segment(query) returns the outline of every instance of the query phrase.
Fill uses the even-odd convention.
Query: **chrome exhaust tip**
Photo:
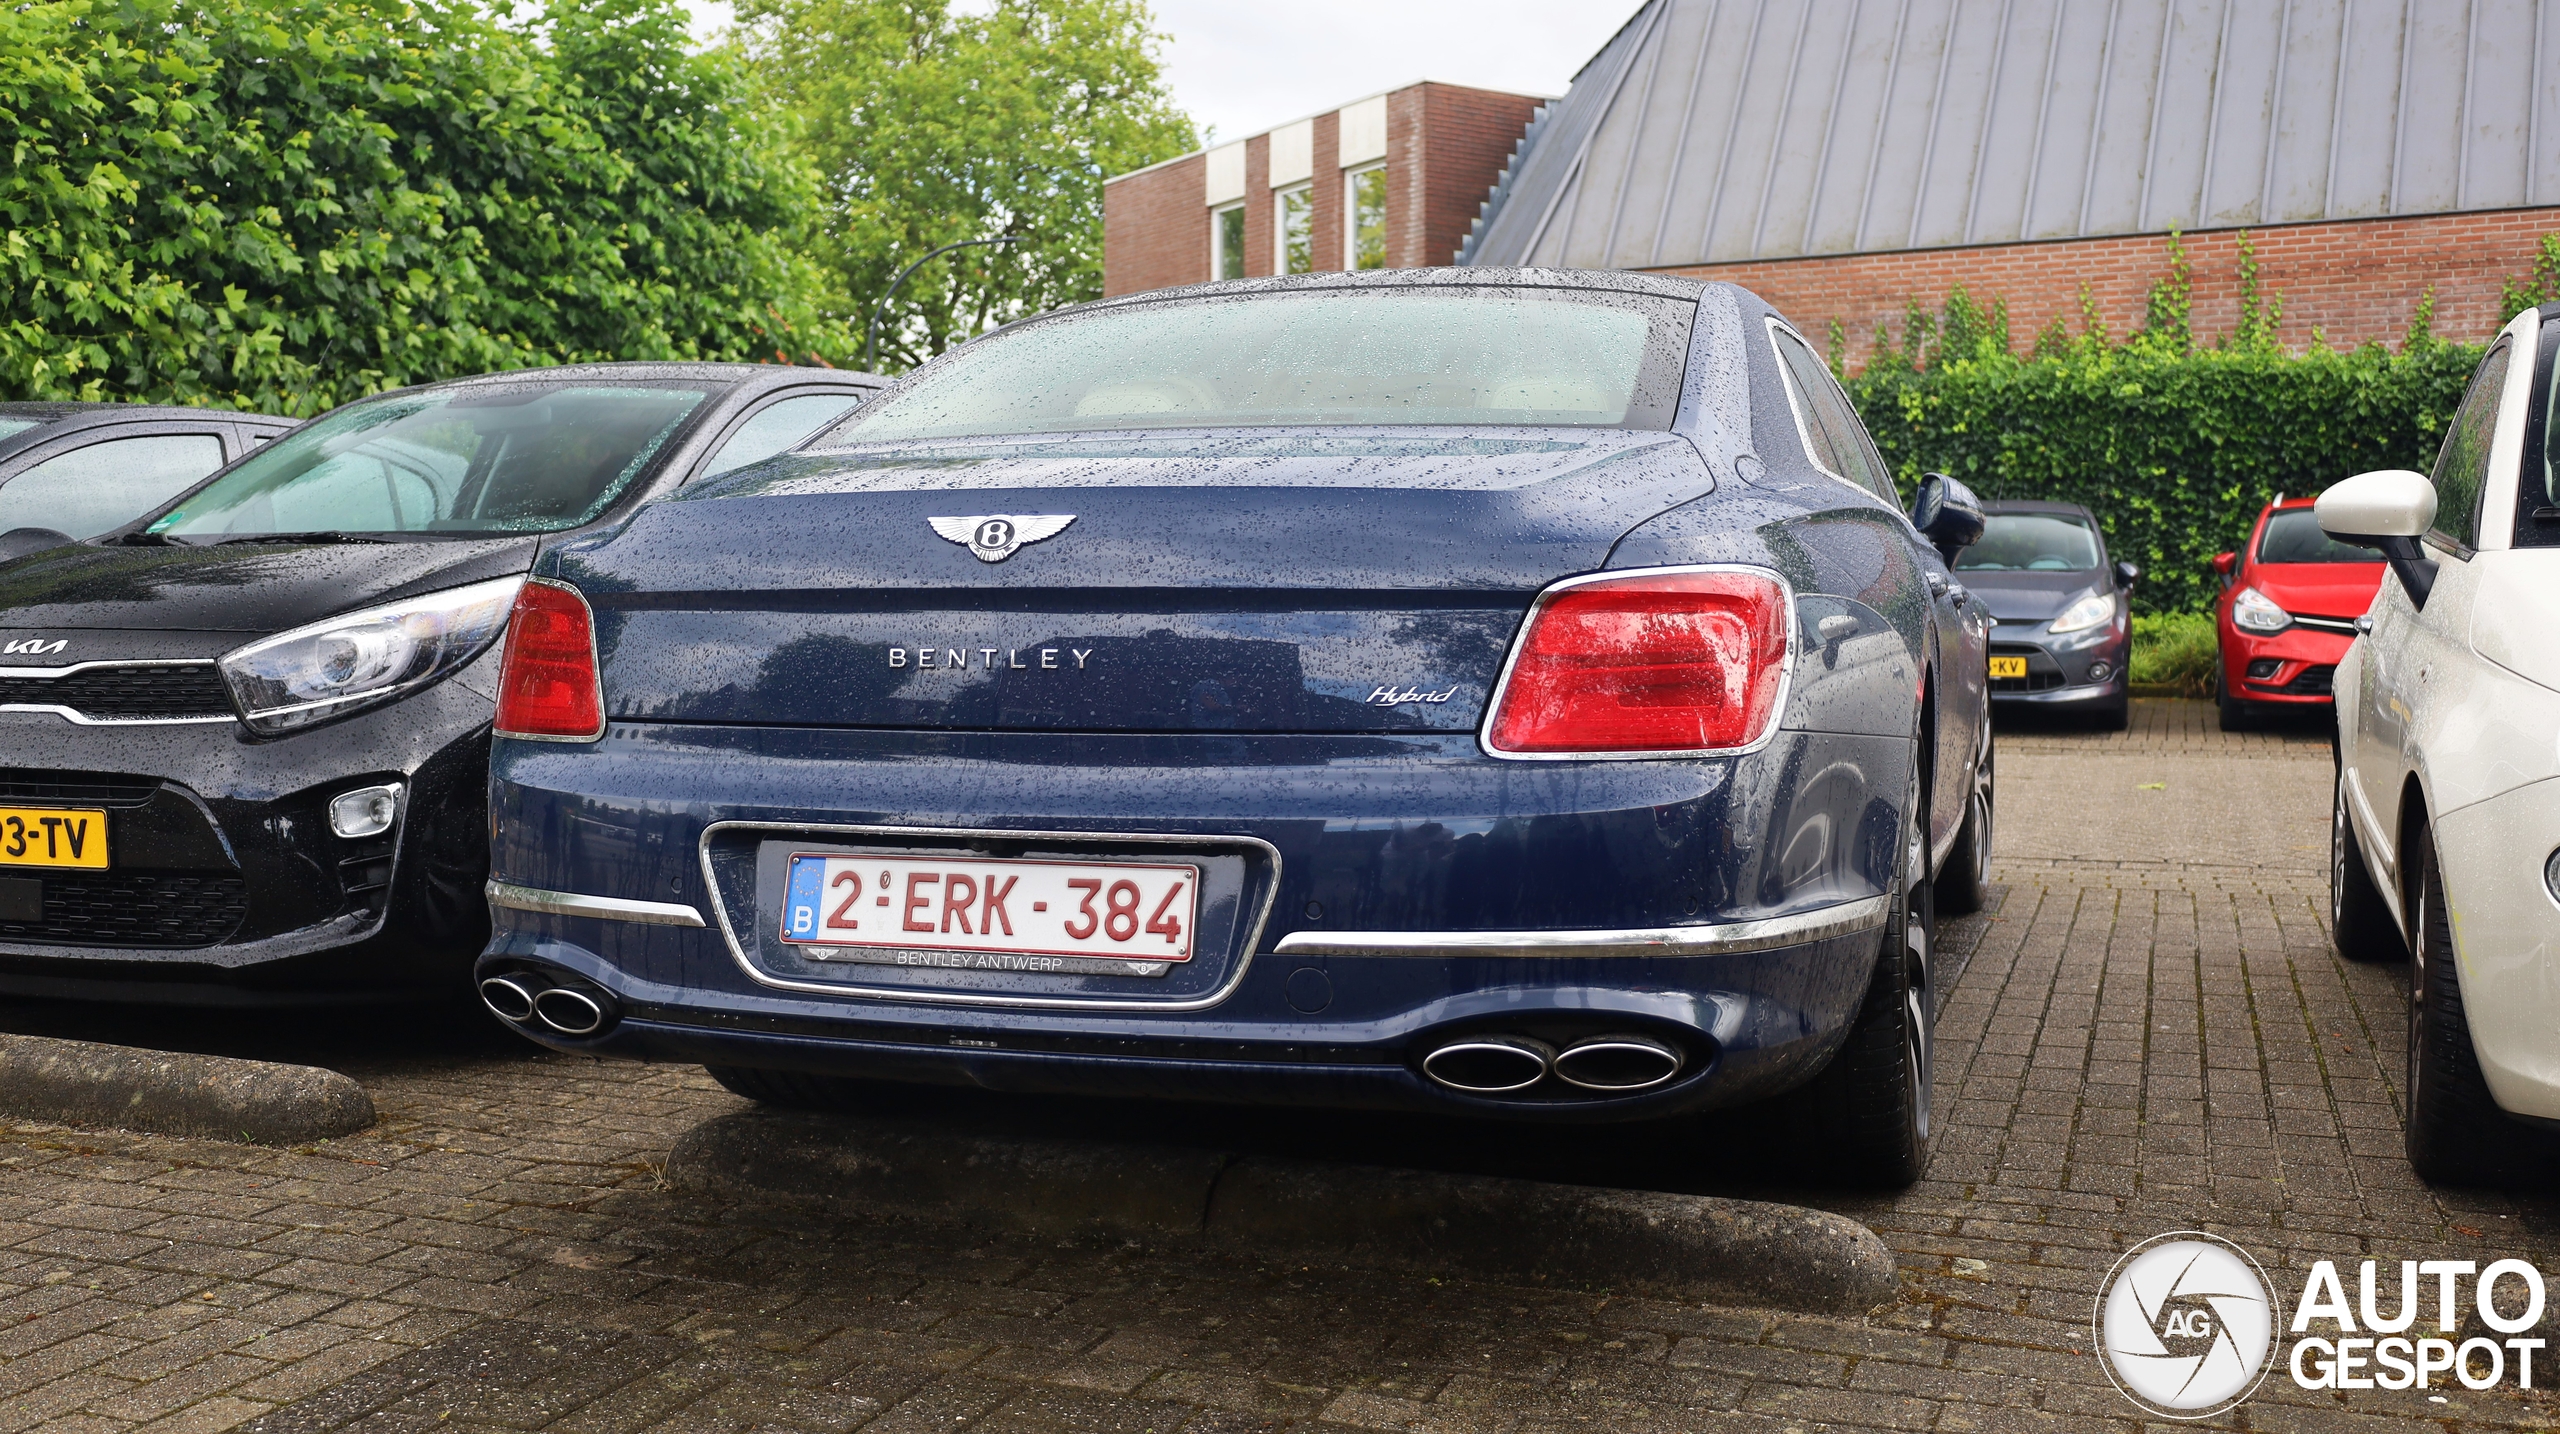
[[[533,1000],[534,1012],[544,1027],[564,1036],[581,1037],[596,1034],[610,1022],[611,1015],[604,1001],[583,991],[568,987],[553,987],[539,993]]]
[[[518,977],[502,976],[486,979],[480,983],[479,990],[485,1005],[497,1016],[511,1023],[522,1023],[532,1019],[536,1012],[538,987],[532,987]]]
[[[1471,1094],[1500,1094],[1523,1090],[1543,1079],[1556,1055],[1551,1047],[1532,1038],[1497,1035],[1465,1037],[1437,1047],[1422,1059],[1424,1075],[1445,1087]]]
[[[1553,1059],[1553,1069],[1559,1078],[1576,1087],[1596,1092],[1623,1093],[1652,1088],[1672,1080],[1685,1065],[1681,1052],[1665,1042],[1641,1035],[1611,1034],[1586,1038],[1571,1045]]]

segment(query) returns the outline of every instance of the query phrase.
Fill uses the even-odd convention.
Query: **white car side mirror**
[[[2378,549],[2389,563],[2414,607],[2424,608],[2437,570],[2436,561],[2426,556],[2416,540],[2431,528],[2439,499],[2429,477],[2409,470],[2377,470],[2353,476],[2329,487],[2315,502],[2316,519],[2323,531],[2339,541]]]
[[[2430,529],[2439,503],[2430,478],[2414,471],[2393,469],[2367,472],[2339,481],[2320,494],[2314,506],[2318,524],[2327,533],[2342,540],[2382,538],[2416,539]]]

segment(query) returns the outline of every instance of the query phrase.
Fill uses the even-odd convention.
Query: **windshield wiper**
[[[111,540],[115,545],[126,546],[192,546],[160,533],[146,531],[136,531]]]
[[[382,544],[391,540],[372,536],[330,531],[250,535],[222,539],[215,545],[258,544],[318,544],[351,543]]]

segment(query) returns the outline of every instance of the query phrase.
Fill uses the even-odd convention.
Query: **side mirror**
[[[2121,589],[2129,589],[2140,579],[2141,571],[2137,565],[2129,561],[2118,560],[2113,567],[2116,586]]]
[[[2236,565],[2237,556],[2235,552],[2224,552],[2216,555],[2212,560],[2212,568],[2219,575],[2227,579],[2232,576]]]
[[[1980,540],[1987,526],[1980,501],[1968,486],[1944,473],[1923,474],[1909,519],[1950,564],[1958,551]]]
[[[2416,540],[2431,528],[2439,498],[2428,476],[2408,470],[2378,470],[2353,476],[2329,487],[2316,499],[2315,512],[2320,528],[2340,542],[2377,549],[2386,557],[2414,606],[2423,608],[2438,568],[2434,559],[2426,557]]]
[[[74,543],[76,539],[59,531],[37,527],[20,527],[0,534],[0,562],[28,554]]]

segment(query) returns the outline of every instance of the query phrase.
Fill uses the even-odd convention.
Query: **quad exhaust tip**
[[[518,978],[506,976],[488,978],[481,982],[479,988],[485,1005],[497,1016],[512,1023],[524,1023],[535,1016],[537,992]]]
[[[611,1019],[604,1003],[583,991],[568,987],[554,987],[534,997],[534,1012],[541,1024],[555,1033],[576,1037],[594,1035]]]
[[[1678,1074],[1684,1063],[1681,1053],[1667,1043],[1641,1035],[1613,1034],[1587,1038],[1571,1045],[1555,1058],[1552,1069],[1561,1080],[1582,1089],[1615,1094],[1644,1090],[1667,1083]]]
[[[619,1017],[613,998],[582,984],[557,983],[538,973],[520,971],[486,978],[478,987],[485,1006],[502,1019],[514,1025],[535,1027],[556,1035],[578,1038],[600,1034]]]
[[[1422,1063],[1425,1075],[1443,1086],[1471,1094],[1499,1094],[1525,1090],[1544,1078],[1555,1057],[1553,1048],[1533,1038],[1502,1035],[1465,1037],[1437,1047],[1425,1056]]]
[[[1528,1090],[1551,1074],[1577,1090],[1606,1095],[1626,1094],[1661,1086],[1675,1079],[1686,1063],[1680,1049],[1654,1037],[1616,1032],[1580,1039],[1559,1052],[1549,1044],[1531,1037],[1503,1034],[1479,1034],[1456,1039],[1434,1048],[1421,1060],[1424,1074],[1439,1085],[1473,1095],[1502,1095]]]

